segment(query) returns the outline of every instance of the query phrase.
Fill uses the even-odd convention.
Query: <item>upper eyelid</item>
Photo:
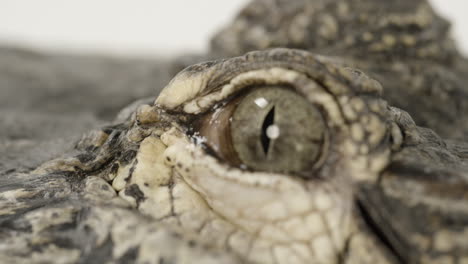
[[[205,112],[216,104],[221,102],[234,94],[254,85],[268,85],[291,84],[292,85],[295,80],[301,77],[306,77],[297,71],[276,67],[262,69],[241,73],[233,78],[227,83],[219,87],[215,88],[203,95],[195,95],[190,98],[187,98],[178,105],[172,108],[178,108],[182,111],[188,114],[199,114]],[[172,106],[165,103],[166,95],[157,100],[157,104],[164,106]]]
[[[227,98],[234,93],[253,84],[270,85],[289,85],[296,88],[301,93],[309,93],[306,87],[301,87],[304,81],[309,82],[315,82],[320,89],[334,97],[351,95],[356,96],[362,94],[380,97],[382,93],[382,86],[376,81],[357,70],[345,67],[324,57],[318,56],[304,51],[279,48],[265,51],[255,51],[242,56],[221,61],[209,62],[196,65],[187,68],[176,76],[163,90],[155,102],[155,105],[167,110],[184,114],[198,114],[208,111],[211,107]]]

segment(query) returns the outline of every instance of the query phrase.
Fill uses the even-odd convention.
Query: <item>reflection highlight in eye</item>
[[[228,100],[219,108],[201,117],[196,129],[206,140],[205,145],[216,156],[234,166],[263,171],[283,173],[295,173],[302,174],[312,169],[317,161],[323,154],[322,150],[326,139],[326,127],[322,116],[318,108],[313,105],[299,94],[288,87],[278,86],[252,87],[246,92]]]
[[[271,139],[277,139],[280,135],[280,130],[278,126],[274,125],[271,125],[267,128],[266,133],[267,137]]]
[[[265,108],[268,104],[268,102],[265,98],[261,97],[258,98],[254,100],[256,101],[254,101],[257,106],[261,108]]]

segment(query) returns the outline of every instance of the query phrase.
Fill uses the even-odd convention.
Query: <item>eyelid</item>
[[[203,141],[205,146],[209,148],[209,150],[213,151],[215,155],[224,160],[229,160],[234,165],[239,165],[242,163],[235,152],[232,144],[230,124],[232,115],[238,105],[244,96],[243,95],[239,95],[227,100],[217,108],[201,115],[199,119],[195,123],[195,129],[205,140]]]
[[[178,88],[180,84],[174,83],[170,86],[166,87],[162,92],[156,103],[164,108],[171,110],[183,111],[188,114],[198,114],[206,112],[215,105],[232,97],[236,94],[243,93],[245,90],[255,86],[272,85],[288,85],[292,87],[295,86],[294,82],[300,78],[307,78],[305,75],[297,71],[292,70],[280,67],[272,67],[270,68],[258,69],[243,72],[214,88],[209,88],[207,86],[200,90],[200,83],[193,81],[188,84],[183,82],[183,86],[189,86],[193,85],[198,92],[184,99],[180,99],[178,104],[168,100],[167,98],[171,89]],[[203,82],[205,86],[207,84]]]

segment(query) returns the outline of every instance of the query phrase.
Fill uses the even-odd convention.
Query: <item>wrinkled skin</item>
[[[462,141],[466,136],[466,89],[462,85],[466,77],[466,61],[457,54],[447,33],[448,24],[433,13],[424,1],[396,1],[391,5],[375,1],[304,1],[253,1],[240,15],[232,25],[214,38],[212,57],[232,57],[254,50],[278,46],[303,49],[311,52],[285,48],[254,52],[238,57],[193,65],[180,72],[164,89],[154,103],[133,105],[122,111],[113,123],[86,134],[76,145],[75,153],[43,164],[31,172],[5,174],[0,180],[0,259],[6,263],[54,262],[59,263],[414,263],[468,263],[468,257],[468,145]],[[222,126],[213,126],[222,118],[216,113],[254,87],[279,86],[286,86],[320,111],[325,127],[320,162],[304,174],[293,172],[271,172],[243,167],[206,146],[228,147],[203,137],[205,129],[211,128],[215,134],[223,134]],[[290,21],[295,21],[310,30],[301,31]],[[291,130],[302,129],[302,124],[292,124]],[[276,15],[263,16],[265,8]],[[283,159],[294,159],[294,155],[285,155]],[[199,123],[206,118],[214,122]],[[393,43],[401,39],[403,46]]]

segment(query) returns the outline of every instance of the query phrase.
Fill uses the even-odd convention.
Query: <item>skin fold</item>
[[[191,65],[174,76],[154,101],[140,101],[122,110],[114,121],[88,132],[76,143],[72,152],[27,171],[14,171],[1,175],[0,184],[0,259],[6,263],[386,263],[468,263],[468,185],[465,113],[464,63],[447,34],[448,25],[423,1],[378,2],[388,9],[368,1],[299,1],[254,1],[243,10],[231,25],[214,37],[212,53],[204,57],[226,58]],[[288,108],[280,103],[289,100],[296,106]],[[275,166],[263,166],[271,159],[276,158]],[[460,120],[459,125],[447,127],[453,119]],[[268,11],[274,15],[263,16]]]

